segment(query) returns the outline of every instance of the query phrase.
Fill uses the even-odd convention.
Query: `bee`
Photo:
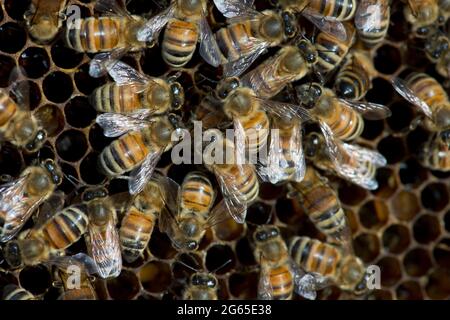
[[[450,78],[450,42],[448,36],[438,30],[436,30],[426,39],[425,44],[425,53],[427,57],[431,62],[436,63],[436,67],[435,68],[438,74],[445,78]]]
[[[24,265],[29,266],[49,262],[63,254],[65,249],[80,239],[88,229],[89,221],[86,214],[87,209],[85,204],[76,204],[62,209],[64,202],[64,195],[58,194],[49,199],[46,203],[46,208],[42,210],[34,227],[29,231],[22,232],[18,239],[7,242],[4,251],[5,259],[11,267],[16,268]]]
[[[122,263],[121,250],[119,238],[119,234],[116,228],[117,220],[115,208],[105,188],[99,188],[97,189],[88,189],[82,193],[82,198],[86,205],[86,213],[89,219],[88,231],[85,236],[88,252],[98,267],[98,273],[101,278],[105,279],[117,277],[120,273],[122,269]]]
[[[353,24],[349,23],[343,23],[345,28],[347,37],[343,40],[341,40],[333,36],[326,32],[319,32],[313,41],[318,53],[318,60],[315,66],[319,72],[325,74],[333,70],[340,65],[342,61],[347,54],[349,50],[353,45],[355,40],[355,35],[356,33]]]
[[[442,137],[450,133],[441,133],[434,133],[431,137],[426,143],[420,156],[420,160],[424,166],[433,170],[443,171],[446,172],[450,171],[450,147],[448,138]]]
[[[224,66],[224,74],[228,77],[241,75],[267,48],[277,46],[295,35],[297,30],[297,23],[294,15],[288,12],[284,12],[280,14],[272,10],[266,10],[260,13],[238,0],[214,0],[215,4],[225,17],[230,18],[230,24],[226,27],[220,29],[215,35],[217,43],[226,62]]]
[[[165,25],[166,26],[163,38],[162,47],[162,59],[169,65],[173,67],[181,67],[188,63],[193,56],[198,40],[200,43],[199,53],[205,61],[215,67],[219,66],[221,59],[220,51],[210,27],[206,19],[207,11],[207,1],[203,0],[193,0],[189,1],[179,0],[172,0],[168,8],[150,19],[138,30],[137,39],[144,42],[151,42],[158,38],[159,33]]]
[[[157,219],[163,211],[165,204],[160,188],[156,180],[150,180],[146,185],[143,191],[134,196],[129,207],[126,210],[125,216],[123,217],[119,231],[121,249],[123,258],[129,263],[133,262],[142,255],[150,240]]]
[[[358,5],[355,15],[355,26],[358,33],[359,37],[366,46],[371,48],[382,42],[385,38],[387,33],[390,22],[390,9],[389,0],[361,0]]]
[[[153,171],[163,152],[170,150],[173,145],[171,138],[179,121],[175,115],[171,114],[167,116],[154,117],[150,120],[146,119],[149,113],[134,113],[131,115],[125,115],[113,113],[105,113],[97,117],[97,122],[104,130],[105,137],[120,137],[104,149],[100,155],[98,163],[100,170],[105,173],[108,177],[117,177],[131,170],[132,171],[128,179],[129,185],[129,190],[132,195],[141,192],[151,176]]]
[[[58,300],[97,300],[97,294],[92,284],[91,280],[93,274],[98,273],[98,267],[92,259],[84,254],[80,253],[73,256],[67,256],[59,257],[52,262],[52,264],[55,268],[55,280],[53,284],[56,287],[60,287],[63,292],[58,298]],[[75,284],[74,282],[74,271],[76,270],[80,277]]]
[[[219,184],[224,198],[224,203],[233,219],[239,223],[244,223],[247,211],[247,207],[257,198],[259,191],[259,184],[255,168],[252,164],[243,162],[241,158],[245,151],[241,149],[243,144],[236,144],[228,138],[224,138],[221,132],[216,129],[205,130],[205,136],[214,140],[206,146],[203,153],[203,159],[208,170],[214,173]],[[225,152],[225,158],[222,157]]]
[[[335,138],[344,141],[352,141],[359,137],[363,131],[364,127],[364,122],[363,117],[373,120],[386,118],[391,115],[389,108],[378,104],[352,101],[347,99],[338,98],[333,91],[317,83],[312,83],[299,86],[295,88],[299,100],[303,106],[307,107],[310,117],[320,123],[329,127]]]
[[[19,178],[10,182],[0,186],[0,242],[6,242],[13,238],[22,228],[37,208],[54,193],[56,188],[62,181],[62,173],[59,167],[51,159],[47,159],[38,165],[30,166],[22,172]]]
[[[217,292],[218,288],[218,282],[216,277],[211,273],[197,272],[192,274],[189,281],[189,284],[183,294],[183,300],[218,300]]]
[[[140,109],[145,109],[153,115],[160,115],[169,111],[179,109],[184,104],[184,91],[182,86],[172,78],[167,79],[149,77],[139,72],[128,65],[120,61],[116,61],[108,70],[109,74],[115,81],[115,83],[108,83],[94,90],[89,99],[91,104],[97,111],[115,113],[131,113]]]
[[[400,95],[417,108],[426,116],[425,127],[431,131],[444,131],[450,129],[450,102],[447,93],[438,81],[432,77],[424,73],[413,72],[404,80],[399,78],[395,78],[391,81],[395,89]]]
[[[22,87],[17,86],[13,88],[13,92],[18,99],[18,104],[13,100],[5,90],[0,89],[0,130],[1,140],[7,141],[20,148],[24,148],[26,152],[30,153],[38,151],[42,146],[46,140],[47,136],[46,132],[33,114],[29,111],[28,92]]]
[[[328,180],[322,176],[311,166],[307,166],[304,178],[301,182],[291,182],[290,187],[294,194],[297,195],[300,202],[305,209],[305,212],[317,228],[324,234],[330,237],[333,241],[337,241],[338,243],[347,247],[351,246],[350,229],[344,212],[341,206],[338,196],[332,187],[328,184]]]
[[[31,293],[25,289],[17,285],[13,284],[8,284],[10,285],[6,285],[3,289],[3,300],[37,300],[37,298]]]
[[[357,7],[356,0],[345,0],[341,1],[331,0],[278,0],[278,2],[281,6],[284,9],[302,13],[304,15],[309,15],[315,17],[320,20],[320,18],[324,18],[329,20],[344,21],[351,20],[355,13]]]
[[[372,80],[377,74],[377,73],[370,58],[367,54],[359,50],[355,50],[349,54],[346,61],[336,76],[335,89],[338,95],[351,100],[361,100],[372,87]]]
[[[379,167],[385,166],[387,162],[385,158],[377,152],[354,144],[350,144],[339,141],[334,138],[332,132],[329,127],[321,123],[321,127],[324,137],[314,132],[310,133],[306,138],[305,145],[305,156],[311,160],[319,169],[334,173],[338,176],[369,190],[374,190],[378,188],[378,184],[375,178],[376,170]]]
[[[315,46],[308,40],[304,39],[299,42],[297,46],[286,46],[281,49],[273,56],[264,61],[264,62],[242,77],[242,83],[253,90],[258,97],[265,99],[271,98],[277,94],[289,83],[303,78],[312,68],[318,61],[318,53]]]
[[[258,289],[258,298],[265,300],[291,300],[294,292],[308,299],[315,299],[316,293],[314,289],[304,285],[308,281],[304,281],[310,277],[305,277],[305,273],[299,268],[295,264],[289,255],[287,246],[281,236],[280,231],[275,225],[262,225],[255,230],[253,237],[255,244],[254,255],[261,267]]]
[[[422,27],[424,27],[435,24],[437,22],[439,15],[439,9],[438,0],[407,0],[407,5],[404,6],[404,16],[407,21],[413,26],[413,31],[415,32]]]
[[[298,266],[307,272],[314,273],[316,276],[314,280],[323,282],[317,286],[319,287],[331,283],[338,285],[342,290],[350,291],[356,294],[363,294],[367,291],[366,282],[367,276],[364,264],[360,259],[352,254],[348,254],[336,246],[303,236],[303,237],[296,236],[291,239],[289,243],[289,254]]]

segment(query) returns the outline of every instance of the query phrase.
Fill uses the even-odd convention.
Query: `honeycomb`
[[[421,144],[427,140],[429,133],[420,126],[411,131],[407,130],[417,113],[392,90],[389,80],[412,70],[426,71],[441,83],[446,81],[435,72],[433,65],[429,63],[416,40],[410,36],[410,27],[404,19],[401,1],[394,1],[388,36],[381,44],[371,49],[370,55],[378,72],[366,100],[390,106],[393,115],[385,120],[367,121],[361,138],[356,142],[370,146],[382,153],[388,161],[388,165],[378,170],[377,177],[380,187],[374,191],[368,191],[339,179],[330,177],[332,184],[336,189],[351,225],[355,253],[367,264],[377,264],[381,269],[381,289],[370,293],[367,299],[450,299],[450,173],[431,171],[423,167],[417,159]],[[75,52],[67,48],[60,37],[50,45],[40,45],[28,37],[23,18],[24,9],[28,7],[30,0],[2,0],[0,15],[0,87],[8,89],[11,70],[20,65],[26,72],[31,93],[30,107],[48,131],[49,139],[39,154],[25,154],[10,144],[4,144],[0,151],[0,173],[15,177],[38,157],[56,159],[67,176],[71,176],[89,185],[102,184],[106,178],[96,169],[96,161],[100,151],[111,142],[95,122],[96,112],[88,103],[87,96],[97,87],[109,81],[106,77],[95,79],[88,75],[88,63],[93,56]],[[192,272],[185,264],[201,270],[216,270],[220,299],[256,299],[259,268],[252,254],[252,234],[256,226],[267,223],[279,225],[286,240],[293,235],[303,235],[325,240],[308,219],[297,201],[286,197],[287,186],[262,183],[258,201],[249,208],[246,225],[238,225],[232,219],[219,224],[207,231],[197,252],[189,254],[178,252],[170,245],[170,240],[156,228],[144,256],[131,264],[126,263],[119,277],[107,281],[97,278],[94,282],[99,299],[179,299]],[[10,283],[17,283],[41,299],[50,300],[59,297],[59,289],[53,286],[53,274],[44,264],[11,271],[4,261],[0,265],[0,289]],[[214,69],[202,63],[200,56],[196,53],[187,66],[181,69],[180,83],[187,89],[185,110],[193,110],[217,78]],[[163,62],[157,46],[125,57],[123,61],[152,76],[166,75],[172,72]],[[180,183],[188,172],[196,168],[192,165],[172,165],[169,153],[163,155],[158,167],[168,176]],[[148,15],[160,11],[169,1],[156,1],[130,0],[126,6],[131,13]],[[317,299],[343,299],[356,298],[334,286],[321,290]],[[84,17],[94,14],[94,0],[69,1],[79,6]],[[115,179],[106,184],[111,195],[127,190],[126,181]],[[215,8],[211,10],[210,21],[214,28],[224,20]],[[67,250],[68,254],[86,251],[83,238]],[[75,186],[65,178],[60,188],[69,196],[75,192]],[[256,1],[257,9],[271,7],[267,1]]]

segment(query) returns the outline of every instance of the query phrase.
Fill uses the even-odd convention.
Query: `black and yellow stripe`
[[[198,39],[199,33],[196,23],[184,21],[176,19],[171,19],[168,23],[165,30],[162,45],[162,57],[167,64],[173,67],[181,67],[188,63],[192,57],[194,53]]]

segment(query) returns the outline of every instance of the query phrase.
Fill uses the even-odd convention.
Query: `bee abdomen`
[[[248,53],[252,46],[252,42],[250,40],[249,35],[251,35],[251,23],[236,23],[224,28],[222,28],[216,33],[216,37],[218,45],[223,55],[230,61],[234,61],[238,59],[242,56]]]
[[[276,300],[290,300],[293,294],[294,286],[292,274],[288,266],[281,266],[270,271],[270,283],[272,287],[273,293],[273,298]]]
[[[84,206],[79,207],[73,206],[65,209],[55,216],[44,225],[42,229],[42,232],[46,240],[51,246],[52,248],[59,249],[64,249],[80,239],[82,235],[86,232],[88,224],[88,218],[84,212],[86,211]]]
[[[344,141],[350,141],[355,139],[361,135],[363,131],[364,127],[364,121],[359,113],[352,109],[347,107],[341,107],[339,111],[334,114],[334,118],[326,121],[337,138],[338,138]]]
[[[109,83],[94,90],[90,97],[90,101],[91,103],[97,111],[104,112],[129,113],[135,111],[141,107],[141,102],[138,95],[134,91],[133,86],[125,85],[119,86],[114,83]]]
[[[120,233],[120,239],[123,257],[129,262],[135,261],[142,253],[148,244],[155,224],[155,217],[149,215],[145,215],[135,209],[131,209],[131,212],[123,218],[119,233]]]
[[[356,10],[356,4],[355,0],[314,0],[309,2],[309,7],[313,10],[324,16],[337,18],[335,19],[341,21],[349,20],[353,17]]]
[[[97,53],[95,52],[109,51],[117,47],[120,41],[120,32],[121,34],[120,25],[117,19],[110,17],[102,17],[98,18],[92,17],[80,20],[80,28],[75,24],[70,25],[67,29],[66,34],[66,41],[69,47],[77,51],[82,52]]]
[[[183,183],[182,188],[181,197],[182,195],[182,208],[188,211],[192,211],[202,213],[208,213],[213,203],[214,199],[214,191],[212,187],[211,183],[207,177],[201,174],[193,173],[188,175]]]
[[[259,191],[259,185],[257,177],[255,172],[252,166],[248,165],[244,165],[240,166],[233,166],[229,172],[230,178],[226,183],[230,183],[233,184],[235,189],[240,191],[241,199],[245,203],[249,203],[256,199],[258,195]],[[241,172],[241,168],[243,168],[243,172]]]
[[[242,119],[244,129],[246,134],[246,138],[248,146],[248,151],[252,154],[254,154],[266,145],[270,131],[270,123],[266,113],[264,111],[252,112],[248,117]]]
[[[348,61],[341,70],[338,74],[337,79],[335,85],[338,94],[347,99],[354,100],[359,100],[364,97],[367,92],[371,86],[371,80],[370,76],[367,71],[368,70],[363,69],[363,66],[359,65],[357,61],[353,62],[354,58]]]
[[[15,114],[17,109],[17,105],[16,104],[9,96],[5,91],[1,90],[0,91],[0,128],[8,124],[12,118]]]
[[[183,67],[191,58],[195,50],[198,38],[198,32],[197,27],[194,23],[173,19],[167,24],[162,45],[162,55],[165,62],[173,67]]]

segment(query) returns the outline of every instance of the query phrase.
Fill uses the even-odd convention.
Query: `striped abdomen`
[[[76,51],[93,53],[107,51],[117,48],[121,43],[121,34],[123,31],[121,27],[124,18],[116,17],[102,17],[98,18],[92,17],[84,19],[80,19],[79,24],[75,23],[68,26],[65,37],[68,46]]]
[[[450,148],[448,144],[441,140],[438,136],[434,136],[429,142],[427,147],[423,150],[421,159],[423,164],[427,167],[433,170],[437,170],[446,172],[450,170]]]
[[[336,20],[343,21],[349,20],[353,18],[357,6],[356,4],[356,0],[310,0],[308,3],[308,8],[312,11],[316,12],[324,16],[336,18]]]
[[[72,206],[63,210],[46,223],[39,231],[42,235],[45,241],[54,249],[60,250],[65,249],[80,239],[86,231],[89,223],[88,218],[85,213],[86,209],[85,206]]]
[[[303,268],[307,272],[316,272],[324,276],[328,276],[335,279],[337,273],[338,263],[341,258],[341,255],[337,248],[333,247],[333,246],[322,242],[318,240],[305,237],[294,237],[291,241],[289,247],[289,252],[293,259],[299,267]]]
[[[321,117],[321,120],[325,122],[330,128],[336,137],[344,141],[350,141],[355,139],[361,135],[363,131],[364,127],[364,121],[362,117],[358,112],[347,106],[341,106],[337,99],[330,102],[335,104],[335,108],[333,108],[334,112],[330,113],[330,117]]]
[[[301,124],[298,121],[291,126],[287,128],[277,128],[279,133],[279,146],[281,149],[283,163],[281,168],[282,170],[280,180],[298,179],[297,175],[298,163],[299,159],[297,153],[302,144]]]
[[[226,57],[228,61],[236,61],[241,57],[249,54],[254,46],[254,41],[251,41],[250,37],[252,37],[252,25],[250,21],[240,23],[232,24],[227,27],[222,28],[215,34],[218,45],[224,57]]]
[[[228,185],[233,189],[238,191],[236,194],[237,198],[243,203],[249,203],[256,199],[258,195],[259,191],[259,185],[256,173],[253,166],[248,164],[243,164],[241,165],[229,165],[224,169],[218,169],[220,170],[225,170],[221,172],[224,179],[224,183]]]
[[[8,125],[16,113],[17,109],[17,106],[15,102],[10,98],[8,93],[4,90],[0,90],[0,125],[1,131],[4,131],[3,127]]]
[[[269,279],[271,286],[274,300],[290,300],[293,294],[294,288],[293,278],[291,270],[288,265],[283,265],[276,268],[271,269],[269,275]]]
[[[127,214],[122,220],[121,226],[119,231],[120,241],[123,258],[128,262],[133,262],[141,255],[147,246],[151,236],[157,218],[156,213],[145,213],[139,210],[134,206],[132,206]]]
[[[150,144],[146,137],[146,132],[142,131],[136,131],[127,133],[114,141],[102,151],[99,157],[99,165],[101,170],[110,177],[120,175],[135,168],[142,163],[142,162],[151,151],[149,147]]]
[[[347,227],[347,224],[345,214],[333,189],[322,183],[313,183],[310,188],[306,188],[302,190],[302,202],[305,209],[306,213],[317,228],[319,230],[326,235],[333,237],[340,237]]]
[[[369,65],[364,64],[362,60],[359,59],[359,56],[352,55],[347,61],[341,69],[338,74],[336,78],[335,87],[337,94],[342,97],[351,100],[358,100],[362,99],[371,87],[371,78],[370,69]]]
[[[90,98],[91,103],[97,111],[104,112],[129,113],[134,111],[143,107],[141,100],[134,86],[130,85],[118,85],[115,83],[108,83],[94,90]]]
[[[268,117],[265,111],[261,110],[254,111],[256,112],[251,112],[247,115],[239,118],[245,132],[246,138],[246,143],[248,150],[251,154],[254,154],[266,145],[267,140],[270,132],[270,122]]]
[[[204,175],[198,172],[194,172],[187,175],[182,184],[181,189],[181,207],[184,211],[201,213],[206,216],[209,212],[213,204],[215,195],[212,185],[208,178]]]
[[[97,299],[95,291],[90,284],[79,289],[68,290],[63,293],[58,299],[59,300],[95,300]]]
[[[173,67],[181,67],[189,62],[195,50],[198,38],[198,33],[197,24],[176,19],[172,19],[167,25],[164,34],[162,45],[162,55],[165,62]]]
[[[16,285],[12,284],[5,286],[3,290],[3,300],[36,300],[36,298],[31,293],[24,289]]]
[[[433,78],[424,73],[413,73],[408,76],[406,80],[409,87],[415,94],[418,97],[428,104],[434,113],[436,107],[447,103],[448,97],[442,86]]]

